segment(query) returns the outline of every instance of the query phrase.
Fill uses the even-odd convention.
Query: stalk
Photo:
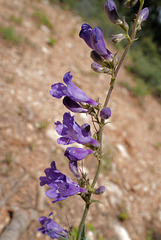
[[[86,218],[88,213],[90,204],[87,204],[86,202],[86,207],[85,207],[81,222],[80,222],[78,230],[78,232],[76,240],[81,240],[81,238],[83,227],[85,223]]]
[[[129,41],[124,51],[116,69],[113,74],[111,80],[109,89],[103,107],[107,107],[108,104],[113,90],[118,73],[121,67],[128,52],[128,51],[135,39],[136,33],[136,29],[139,16],[144,3],[144,1],[140,1],[140,4],[138,12],[135,20],[134,23],[131,35],[129,39]],[[102,140],[104,124],[104,120],[102,119],[101,118],[100,130],[99,128],[98,136],[100,147],[98,151],[99,155],[98,160],[98,166],[96,171],[95,176],[91,185],[91,188],[95,188],[94,187],[96,183],[101,169],[102,163],[102,158],[103,160],[102,153]],[[88,203],[86,201],[86,204],[82,218],[78,230],[78,232],[76,240],[81,240],[81,236],[83,228],[84,224],[85,226],[85,221],[89,210],[91,194],[89,194]]]

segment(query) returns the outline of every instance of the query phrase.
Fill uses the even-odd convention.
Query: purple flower
[[[67,109],[68,109],[73,112],[80,113],[87,113],[88,109],[86,109],[81,106],[76,102],[74,101],[70,98],[66,96],[65,98],[64,96],[63,103]]]
[[[74,116],[71,116],[70,113],[65,113],[63,116],[63,123],[62,123],[59,121],[55,122],[56,128],[57,133],[62,136],[57,140],[58,144],[68,145],[69,144],[76,142],[82,144],[88,144],[88,143],[94,146],[99,146],[99,143],[91,137],[90,126],[89,124],[84,124],[81,126],[78,125],[75,121]]]
[[[86,23],[82,24],[81,30],[79,34],[79,37],[84,39],[84,40],[89,47],[92,48],[91,40],[90,39],[91,37],[92,27]]]
[[[97,52],[97,54],[98,54],[103,57],[109,61],[112,61],[113,54],[107,49],[106,48],[105,42],[104,40],[102,30],[97,27],[93,29],[92,28],[91,26],[85,23],[83,24],[82,25],[81,30],[79,34],[80,37],[86,42],[88,46]]]
[[[58,99],[64,96],[66,96],[73,100],[73,101],[78,102],[87,103],[93,106],[97,106],[98,104],[98,103],[85,94],[85,93],[72,82],[72,75],[70,75],[70,72],[67,72],[64,76],[63,80],[66,84],[67,86],[63,85],[65,84],[59,83],[54,84],[51,86],[50,95]]]
[[[41,231],[43,235],[47,233],[49,237],[50,236],[53,239],[63,238],[67,238],[68,236],[68,231],[62,228],[60,225],[53,221],[52,220],[50,217],[53,213],[50,213],[48,218],[44,216],[41,217],[40,216],[39,221],[42,226],[41,228],[37,229],[37,231]]]
[[[89,154],[93,153],[93,151],[89,149],[78,148],[74,147],[68,147],[65,152],[64,155],[71,161],[78,161],[83,159]]]
[[[46,193],[47,197],[52,198],[54,198],[55,199],[51,202],[54,203],[58,201],[61,201],[65,199],[70,196],[72,196],[78,193],[82,192],[86,192],[86,190],[85,189],[80,187],[80,186],[65,175],[60,172],[56,169],[55,163],[54,160],[51,164],[51,168],[48,168],[44,170],[44,171],[46,175],[45,177],[40,177],[40,185],[42,186],[46,184],[51,188]]]
[[[100,117],[103,119],[108,119],[111,115],[111,109],[108,107],[103,108],[100,112]]]
[[[119,17],[115,3],[113,0],[108,0],[105,4],[104,6],[105,12],[110,21],[115,24],[122,24],[122,22]]]
[[[72,173],[78,178],[80,177],[78,170],[77,163],[77,161],[79,161],[83,159],[89,154],[93,153],[93,151],[89,149],[78,148],[74,147],[68,147],[66,150],[64,155],[69,159],[69,167]]]
[[[103,34],[100,28],[97,27],[93,29],[91,33],[91,37],[90,39],[92,47],[98,54],[106,59],[108,59],[110,62],[112,59],[111,57],[114,55],[107,49],[106,48],[106,47],[104,39]]]
[[[139,16],[138,21],[138,25],[141,25],[143,21],[145,21],[147,18],[149,14],[149,10],[146,6],[146,8],[142,9]]]

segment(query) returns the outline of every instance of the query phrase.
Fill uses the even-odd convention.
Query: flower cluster
[[[124,39],[128,39],[128,44],[124,52],[120,61],[119,60],[116,54],[111,53],[111,51],[107,49],[103,35],[102,30],[97,27],[93,28],[87,23],[82,24],[79,35],[85,42],[91,50],[90,57],[95,61],[91,64],[91,68],[98,73],[104,73],[112,75],[109,89],[103,108],[99,102],[94,100],[72,82],[73,77],[70,72],[65,73],[63,80],[64,83],[60,82],[56,83],[51,86],[50,95],[55,98],[59,99],[63,98],[63,104],[69,111],[64,113],[62,121],[55,121],[56,131],[60,136],[57,140],[57,144],[68,145],[75,143],[80,144],[80,147],[70,146],[66,148],[64,155],[69,161],[69,168],[77,182],[75,182],[67,176],[59,171],[56,167],[55,161],[51,162],[50,167],[44,170],[45,176],[40,176],[40,186],[48,185],[48,189],[46,192],[47,197],[51,198],[53,203],[64,200],[77,194],[86,202],[87,209],[91,203],[96,200],[91,199],[92,194],[100,195],[105,192],[105,187],[101,186],[96,189],[94,189],[102,163],[102,134],[104,125],[108,122],[105,121],[111,117],[111,110],[108,106],[108,102],[115,82],[118,71],[130,46],[135,39],[136,32],[141,29],[142,23],[147,19],[149,12],[148,8],[142,9],[142,5],[137,15],[131,37],[128,33],[129,27],[125,20],[125,17],[120,18],[114,0],[107,0],[104,6],[105,12],[109,20],[114,24],[120,27],[124,32],[113,36],[112,40],[114,43],[118,43]],[[52,214],[51,212],[48,217],[43,216],[38,219],[42,227],[37,230],[49,236],[53,239],[71,239],[70,232],[64,229],[50,218]],[[78,166],[80,161],[90,154],[92,154],[98,159],[98,167],[94,178],[91,184],[86,174]],[[71,115],[70,111],[75,113],[85,113],[90,114],[95,132],[92,136],[90,124],[86,123],[79,125],[75,120],[75,116]],[[78,240],[86,238],[83,232],[84,227],[81,220],[78,231]],[[126,5],[128,7],[134,6],[138,0],[127,0]]]
[[[57,169],[54,160],[51,164],[51,167],[44,170],[45,176],[40,176],[40,186],[46,185],[50,188],[46,192],[47,197],[52,198],[52,203],[64,200],[69,197],[78,194],[83,198],[88,192],[88,182],[83,172],[79,171],[78,165],[78,161],[82,160],[88,155],[94,153],[95,150],[99,148],[99,142],[93,138],[90,129],[90,125],[86,123],[80,126],[75,120],[75,116],[72,116],[70,112],[65,112],[63,116],[62,122],[58,121],[55,122],[56,127],[56,131],[60,136],[57,140],[58,144],[67,145],[75,143],[80,144],[85,146],[86,148],[78,147],[68,147],[65,151],[64,155],[69,161],[69,168],[79,182],[77,183],[62,173]],[[66,108],[72,112],[81,113],[86,113],[91,112],[95,113],[95,109],[99,110],[99,103],[92,99],[83,91],[75,85],[72,81],[73,76],[68,71],[64,76],[63,80],[65,84],[60,82],[56,83],[51,86],[50,95],[55,98],[59,99],[63,97],[63,103]],[[48,234],[52,239],[58,238],[62,238],[67,236],[68,232],[62,228],[56,223],[52,221],[49,214],[49,218],[41,217],[39,220],[43,227],[37,230],[40,231],[44,234]],[[105,191],[104,187],[99,187],[101,188],[91,190],[96,194],[101,194]]]
[[[51,168],[48,168],[44,170],[46,177],[40,177],[40,187],[46,184],[52,189],[47,190],[46,195],[50,198],[54,198],[53,203],[64,200],[68,197],[82,192],[86,192],[86,190],[85,189],[80,187],[80,186],[65,175],[60,172],[60,171],[56,169],[55,163],[54,160],[51,164]]]

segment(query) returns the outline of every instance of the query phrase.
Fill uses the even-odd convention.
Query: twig
[[[18,240],[21,233],[24,232],[30,223],[32,221],[37,218],[38,214],[37,211],[33,210],[34,209],[30,210],[30,214],[27,214],[27,212],[21,209],[18,209],[14,214],[12,219],[10,223],[5,229],[2,233],[0,239],[1,240]]]
[[[9,199],[15,194],[24,183],[28,178],[30,176],[26,175],[22,178],[17,179],[17,182],[12,189],[12,191],[11,191],[6,195],[4,197],[0,202],[0,209],[8,200]]]

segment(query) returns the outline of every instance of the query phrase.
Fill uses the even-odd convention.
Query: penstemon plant
[[[55,122],[56,128],[56,132],[61,136],[57,140],[58,144],[68,145],[73,143],[77,143],[85,146],[85,148],[69,147],[65,150],[64,156],[69,159],[69,168],[77,180],[76,183],[57,169],[54,160],[51,164],[51,167],[44,170],[46,176],[40,177],[40,186],[47,184],[50,188],[46,193],[47,197],[53,198],[53,203],[64,200],[70,196],[78,194],[85,203],[85,207],[83,215],[79,225],[76,238],[73,236],[72,231],[65,230],[51,219],[52,212],[48,217],[43,216],[38,219],[42,227],[37,230],[55,239],[78,240],[87,240],[85,232],[85,221],[91,204],[97,201],[91,198],[95,194],[99,195],[104,193],[106,187],[102,186],[96,189],[95,186],[98,179],[102,164],[103,158],[102,140],[103,130],[107,122],[111,115],[111,110],[108,105],[116,80],[119,70],[122,65],[128,51],[132,44],[136,39],[135,37],[138,30],[141,30],[142,22],[147,19],[149,12],[148,8],[143,8],[144,0],[140,0],[139,8],[130,34],[129,33],[129,27],[124,17],[120,19],[116,6],[113,0],[108,0],[104,6],[105,12],[109,20],[114,24],[120,27],[124,32],[113,36],[112,40],[115,44],[118,43],[124,39],[128,40],[127,46],[119,59],[117,52],[116,54],[111,53],[106,47],[101,29],[97,27],[93,28],[85,22],[82,26],[79,35],[92,50],[90,56],[95,61],[91,64],[91,68],[96,72],[110,75],[111,79],[107,95],[103,105],[98,101],[93,100],[72,82],[73,76],[68,72],[65,74],[63,79],[64,83],[56,83],[51,86],[50,94],[51,96],[59,99],[63,97],[63,103],[66,108],[72,112],[77,113],[85,113],[90,115],[95,131],[93,135],[91,135],[90,126],[87,122],[81,126],[75,121],[75,117],[69,112],[64,113],[62,122],[59,121]],[[87,176],[78,166],[78,161],[83,160],[88,154],[93,154],[95,157],[98,163],[95,175],[91,181]],[[125,4],[127,7],[131,7],[136,4],[137,0],[128,0]]]

